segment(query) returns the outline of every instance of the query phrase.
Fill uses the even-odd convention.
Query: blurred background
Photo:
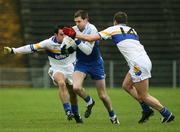
[[[0,0],[0,69],[0,87],[42,87],[46,88],[54,86],[47,74],[49,66],[47,56],[45,52],[25,55],[3,55],[3,46],[16,47],[38,42],[53,36],[53,27],[58,24],[62,24],[70,26],[74,26],[73,17],[74,13],[79,9],[83,9],[89,11],[90,20],[98,29],[99,31],[107,27],[112,25],[113,14],[119,11],[125,11],[128,15],[129,25],[135,28],[139,35],[141,42],[144,46],[153,63],[152,76],[150,82],[150,86],[176,87],[180,86],[180,0]],[[121,87],[122,82],[125,75],[128,70],[127,64],[115,45],[109,41],[101,41],[101,44],[100,44],[106,72],[106,81],[108,87]],[[93,82],[89,77],[85,82],[85,86],[93,86]]]

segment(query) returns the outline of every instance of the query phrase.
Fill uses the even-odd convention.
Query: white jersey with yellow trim
[[[138,58],[138,57],[142,55],[146,55],[147,54],[145,50],[143,45],[141,44],[139,40],[139,36],[138,36],[136,31],[132,28],[124,24],[120,24],[118,25],[112,26],[104,30],[99,32],[100,37],[103,39],[112,39],[112,41],[116,44],[118,48],[125,58],[128,63],[129,63],[134,60]]]
[[[76,54],[75,52],[71,54],[67,55],[62,55],[61,52],[61,44],[58,43],[55,36],[53,36],[50,38],[35,44],[32,44],[24,46],[17,48],[13,48],[13,50],[15,54],[20,53],[27,54],[25,53],[30,53],[38,51],[45,50],[47,52],[50,65],[53,67],[63,66],[66,67],[68,65],[70,65],[75,62],[75,54]]]

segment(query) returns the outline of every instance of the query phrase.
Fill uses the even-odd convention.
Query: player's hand
[[[68,36],[74,39],[76,35],[76,34],[75,30],[71,27],[64,27],[63,29],[63,33]]]
[[[66,49],[66,45],[64,45],[61,49],[61,54],[63,55],[67,55],[68,54],[68,50]]]
[[[4,54],[10,54],[14,53],[12,48],[8,47],[4,47]]]
[[[66,45],[64,45],[61,49],[61,53],[62,55],[66,55],[71,54],[75,51],[73,47],[66,48]]]

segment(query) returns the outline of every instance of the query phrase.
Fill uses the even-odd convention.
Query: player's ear
[[[117,25],[117,23],[114,19],[113,24],[113,25]]]
[[[57,37],[57,33],[54,33],[54,36]]]

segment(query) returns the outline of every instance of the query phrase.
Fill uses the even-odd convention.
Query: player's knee
[[[147,95],[139,95],[139,99],[145,102],[146,102],[146,101],[148,97]]]
[[[73,85],[73,89],[76,93],[77,92],[81,90],[81,87],[76,85],[74,87]]]
[[[99,94],[99,98],[102,100],[106,100],[107,96],[106,94]]]
[[[58,82],[57,82],[59,87],[62,88],[64,88],[66,85],[64,81],[59,80]]]

